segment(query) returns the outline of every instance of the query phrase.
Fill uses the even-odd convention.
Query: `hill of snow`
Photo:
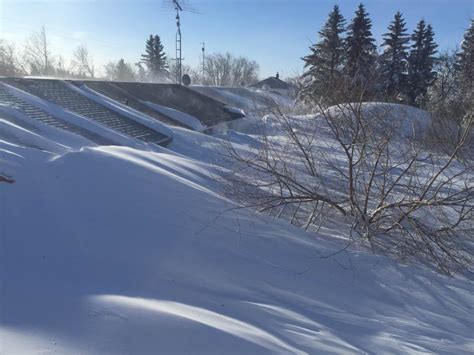
[[[109,353],[120,354],[193,353],[214,354],[249,353],[469,353],[473,347],[473,280],[467,276],[448,278],[421,267],[401,264],[354,247],[343,253],[333,254],[343,246],[343,241],[324,235],[309,234],[280,220],[248,210],[239,209],[222,195],[219,184],[214,179],[227,164],[219,152],[224,138],[241,150],[251,150],[259,141],[251,134],[231,131],[219,137],[172,127],[174,139],[169,147],[143,151],[140,147],[100,147],[56,130],[37,132],[0,118],[0,174],[11,176],[15,183],[0,183],[0,354],[39,353]]]
[[[406,138],[410,138],[421,139],[425,137],[431,127],[431,117],[428,112],[411,106],[400,104],[376,102],[357,104],[342,104],[330,107],[326,111],[327,114],[337,117],[349,117],[354,115],[354,113],[360,110],[363,119],[374,124],[375,131],[382,132],[393,130],[400,136]]]
[[[191,86],[191,88],[196,91],[211,97],[228,105],[236,107],[243,110],[248,114],[260,113],[277,106],[286,108],[290,108],[294,106],[294,99],[273,92],[267,91],[249,89],[244,87],[237,88],[229,87]]]

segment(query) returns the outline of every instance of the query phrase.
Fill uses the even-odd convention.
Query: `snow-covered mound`
[[[192,86],[192,89],[228,105],[244,110],[247,114],[250,113],[260,112],[275,108],[277,106],[285,108],[291,108],[295,105],[295,100],[286,96],[275,93],[269,91],[255,90],[242,87],[241,88],[225,87]]]
[[[474,345],[472,333],[472,281],[461,276],[453,280],[415,266],[405,266],[362,250],[350,249],[342,253],[334,253],[344,246],[343,242],[320,235],[314,236],[279,220],[247,210],[238,209],[220,194],[218,182],[208,178],[217,174],[224,161],[219,152],[222,142],[218,138],[179,128],[173,129],[175,139],[168,148],[157,148],[155,152],[126,147],[79,147],[79,142],[67,144],[67,135],[44,137],[2,119],[0,135],[0,172],[15,180],[12,184],[0,183],[0,353],[116,354],[233,353],[468,353]],[[236,149],[247,150],[257,143],[254,136],[230,131]]]
[[[360,111],[364,120],[374,124],[375,131],[382,132],[393,131],[405,138],[412,138],[421,139],[426,136],[431,126],[431,117],[428,112],[411,106],[400,104],[377,102],[369,102],[367,103],[350,103],[333,106],[327,109],[325,113],[337,117],[350,117],[355,115],[355,113]]]
[[[200,132],[206,129],[202,124],[199,119],[186,113],[167,107],[149,102],[143,100],[142,103],[155,110],[164,114],[165,114],[186,126],[190,127],[195,130]]]

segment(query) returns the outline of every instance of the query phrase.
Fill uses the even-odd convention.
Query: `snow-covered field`
[[[13,184],[0,182],[0,354],[50,353],[67,354],[154,354],[195,353],[202,354],[283,353],[471,353],[474,347],[473,280],[469,276],[444,277],[431,270],[412,265],[404,265],[355,247],[330,257],[344,242],[325,234],[309,234],[280,220],[248,210],[234,209],[235,205],[224,197],[215,179],[225,162],[219,152],[223,138],[229,140],[240,150],[250,150],[256,142],[255,136],[233,131],[214,137],[180,128],[172,128],[174,140],[167,148],[119,147],[100,147],[59,130],[22,128],[0,117],[0,173],[15,179]]]

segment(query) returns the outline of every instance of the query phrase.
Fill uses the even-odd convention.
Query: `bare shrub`
[[[317,221],[326,220],[328,216],[340,215],[340,220],[350,223],[350,240],[363,240],[375,251],[385,252],[403,259],[410,258],[430,263],[440,271],[447,274],[472,265],[472,244],[474,233],[474,201],[472,161],[458,161],[458,153],[468,142],[474,119],[472,113],[465,118],[459,135],[445,154],[426,149],[420,127],[416,126],[408,114],[412,108],[393,104],[370,104],[353,100],[356,95],[351,87],[350,100],[340,97],[333,101],[348,102],[329,107],[317,102],[313,117],[293,117],[277,110],[267,118],[265,127],[261,132],[261,147],[253,152],[241,152],[228,145],[227,154],[235,163],[235,168],[227,177],[227,194],[242,204],[287,220],[306,229]]]

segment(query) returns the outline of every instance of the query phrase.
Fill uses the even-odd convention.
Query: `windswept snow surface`
[[[226,104],[243,110],[248,114],[260,113],[276,107],[291,109],[295,104],[295,100],[286,96],[269,91],[255,90],[242,87],[239,88],[229,87],[190,86],[191,88],[203,94],[211,97]]]
[[[335,117],[339,116],[346,117],[353,114],[354,111],[360,110],[364,119],[374,122],[375,126],[375,132],[384,132],[388,130],[394,130],[400,137],[407,138],[423,139],[427,134],[431,126],[431,115],[426,111],[410,106],[401,104],[374,102],[359,104],[342,104],[330,107],[326,111],[326,113]]]
[[[48,353],[69,354],[152,354],[333,353],[337,354],[368,353],[470,353],[473,348],[473,281],[464,276],[447,278],[421,267],[400,264],[355,248],[330,256],[345,244],[328,236],[308,234],[282,221],[252,211],[239,209],[222,196],[217,183],[209,179],[227,163],[218,152],[223,142],[218,138],[179,128],[173,128],[174,138],[168,149],[160,148],[153,152],[126,147],[87,147],[79,149],[59,148],[46,137],[42,139],[11,123],[0,121],[16,137],[14,142],[0,130],[0,172],[13,177],[14,184],[0,184],[0,354]],[[239,151],[249,150],[259,144],[256,138],[245,133],[229,132],[228,137]],[[45,149],[34,148],[28,142],[33,142]]]
[[[206,126],[202,125],[201,121],[197,118],[193,116],[183,112],[176,110],[172,108],[153,103],[146,101],[142,101],[142,103],[155,110],[170,117],[184,125],[189,127],[199,132],[205,130]]]

